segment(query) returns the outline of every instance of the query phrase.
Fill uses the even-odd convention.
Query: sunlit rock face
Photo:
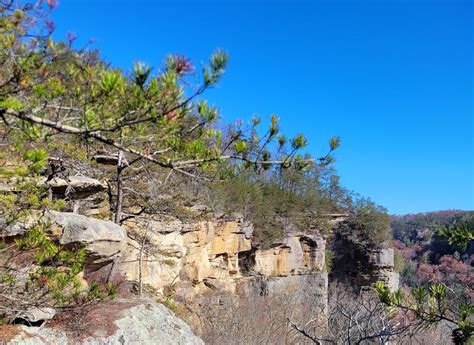
[[[288,236],[283,243],[277,244],[271,248],[266,250],[257,250],[255,254],[255,265],[254,270],[266,276],[284,276],[302,274],[309,274],[316,271],[323,271],[325,264],[325,241],[321,239],[317,239],[304,235],[295,235],[293,236]]]
[[[168,219],[160,222],[143,220],[136,222],[129,222],[125,224],[134,238],[129,241],[123,262],[119,267],[128,279],[138,281],[141,269],[143,283],[147,284],[156,289],[160,290],[172,283],[177,283],[182,281],[191,282],[194,287],[204,283],[205,279],[231,280],[232,277],[240,277],[239,253],[246,252],[252,250],[251,239],[251,227],[246,223],[238,221],[223,222],[213,221],[202,221],[190,224],[173,219]]]
[[[228,221],[200,221],[193,223],[186,223],[175,219],[151,220],[143,220],[124,223],[132,235],[120,269],[129,280],[138,281],[141,272],[142,282],[162,291],[171,284],[187,295],[193,290],[197,293],[208,290],[218,290],[235,291],[235,285],[239,281],[253,275],[260,275],[266,277],[282,277],[323,272],[325,268],[325,243],[323,239],[301,234],[288,235],[281,243],[275,243],[270,249],[261,249],[252,245],[253,226],[239,218]]]
[[[230,310],[239,309],[251,313],[262,313],[257,309],[286,305],[294,322],[304,322],[308,315],[317,315],[319,324],[325,325],[328,299],[328,274],[326,270],[326,239],[316,233],[310,234],[293,230],[282,239],[263,249],[253,241],[253,225],[239,217],[228,219],[189,220],[185,221],[170,216],[144,215],[127,220],[120,225],[72,213],[53,213],[49,215],[53,224],[52,230],[62,243],[80,243],[86,246],[93,260],[113,261],[114,269],[129,282],[162,296],[170,296],[192,312],[188,320],[199,333],[199,319],[193,320],[192,315],[226,318]],[[358,247],[341,238],[332,248],[336,254],[335,270],[343,272],[356,285],[369,286],[380,280],[385,281],[392,290],[398,288],[398,278],[393,270],[394,254],[391,248],[370,249]]]
[[[281,314],[286,325],[287,315],[297,324],[304,324],[310,314],[321,328],[327,325],[328,295],[328,274],[326,270],[326,239],[315,232],[310,234],[293,230],[282,239],[263,248],[253,241],[253,225],[237,216],[230,219],[201,219],[184,221],[167,215],[143,215],[124,221],[122,225],[91,217],[87,209],[84,214],[80,213],[51,211],[45,214],[51,224],[49,231],[58,242],[66,246],[83,245],[87,252],[86,266],[80,277],[86,287],[92,273],[98,272],[108,279],[114,273],[160,298],[170,296],[188,311],[187,319],[198,334],[207,334],[202,328],[202,318],[229,320],[234,313],[242,313],[241,319],[257,320],[265,313]],[[398,287],[398,275],[393,271],[394,253],[392,248],[369,249],[357,246],[344,239],[331,243],[336,258],[334,268],[359,286],[369,286],[381,279],[393,290]],[[12,236],[17,236],[25,228],[24,224],[12,224]],[[144,330],[145,337],[154,330]],[[188,335],[197,343],[201,340]],[[68,337],[62,333],[58,333],[58,337]]]
[[[325,271],[325,240],[320,237],[306,235],[302,233],[293,233],[269,248],[263,249],[252,242],[253,226],[239,217],[229,220],[204,220],[192,222],[186,222],[171,218],[153,219],[145,217],[125,222],[124,227],[128,228],[129,240],[119,270],[128,280],[136,282],[140,281],[163,295],[171,294],[175,300],[185,305],[188,311],[188,319],[199,333],[201,322],[197,316],[201,318],[206,316],[226,319],[230,311],[236,308],[255,314],[262,313],[258,309],[262,304],[285,305],[292,309],[293,319],[303,321],[309,313],[321,315],[321,322],[325,322],[324,314],[327,309],[327,293],[328,277]]]
[[[121,254],[125,248],[127,240],[127,234],[125,229],[118,225],[110,221],[96,219],[73,213],[50,211],[45,215],[53,225],[53,233],[57,228],[60,235],[59,243],[66,246],[73,245],[82,245],[86,247],[90,257],[96,257],[101,259]]]

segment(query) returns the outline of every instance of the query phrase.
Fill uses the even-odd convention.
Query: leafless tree
[[[300,288],[302,283],[285,285],[284,289],[277,291],[266,287],[267,278],[250,277],[245,279],[255,279],[253,287],[249,280],[241,281],[245,286],[246,293],[230,293],[226,294],[219,291],[210,291],[207,295],[201,296],[192,303],[186,305],[187,315],[181,315],[193,324],[197,332],[207,344],[230,344],[234,345],[263,344],[309,344],[310,342],[298,334],[290,332],[288,319],[295,320],[304,320],[305,315],[321,315],[320,323],[324,324],[324,301],[320,300],[320,295],[309,293]],[[282,278],[269,278],[275,282]]]
[[[330,288],[327,329],[322,327],[312,319],[300,325],[290,321],[292,333],[296,333],[317,344],[386,344],[404,340],[404,344],[421,326],[407,313],[395,313],[387,308],[379,299],[374,291],[364,291],[357,293],[347,286],[341,283],[332,283]]]

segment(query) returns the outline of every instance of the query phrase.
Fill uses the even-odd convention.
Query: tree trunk
[[[142,243],[141,246],[139,253],[139,268],[138,266],[139,274],[138,280],[139,286],[139,297],[143,297],[143,291],[142,272],[142,261],[143,255],[144,243]]]
[[[124,159],[123,152],[119,151],[118,157],[117,168],[117,195],[115,211],[115,220],[114,218],[115,223],[120,224],[122,218],[123,198],[123,186],[122,175],[124,167]]]

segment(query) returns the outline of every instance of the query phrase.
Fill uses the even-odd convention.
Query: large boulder
[[[20,221],[7,222],[6,219],[0,218],[0,237],[5,238],[25,235],[29,230],[37,221],[38,219],[36,215],[31,215],[25,218]]]
[[[73,245],[81,245],[85,246],[88,253],[88,258],[92,261],[104,263],[108,262],[121,255],[125,249],[127,244],[127,234],[125,229],[118,225],[110,221],[96,219],[73,213],[50,211],[45,215],[53,223],[52,231],[60,236],[59,240],[61,244],[68,246]]]
[[[55,315],[57,311],[53,308],[47,307],[40,307],[34,306],[30,308],[29,308],[22,312],[17,316],[17,320],[20,319],[24,320],[24,322],[33,324],[34,323],[42,322],[48,320],[52,319]]]
[[[55,177],[48,182],[48,186],[52,189],[53,194],[61,196],[66,195],[71,196],[75,199],[82,199],[106,189],[106,185],[102,182],[96,179],[84,176],[71,176],[66,178]]]
[[[64,315],[64,321],[59,314],[56,320],[42,327],[33,327],[21,326],[18,333],[5,343],[12,344],[55,344],[59,345],[74,344],[100,345],[111,344],[142,344],[199,345],[204,344],[202,340],[194,335],[189,325],[175,316],[172,312],[162,305],[148,299],[134,300],[122,299],[103,303],[89,309],[85,315],[78,314],[76,321],[73,314]]]

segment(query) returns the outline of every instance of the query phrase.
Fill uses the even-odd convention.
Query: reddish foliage
[[[448,285],[455,284],[460,284],[466,287],[466,291],[470,296],[473,292],[469,287],[474,286],[474,268],[448,255],[444,255],[440,260],[440,264],[435,265],[420,263],[418,267],[417,274],[418,278],[423,282],[430,283],[444,283]]]
[[[418,278],[424,281],[433,283],[437,283],[441,281],[441,277],[439,273],[436,269],[436,265],[432,265],[428,264],[420,263],[418,267],[417,274]]]
[[[412,246],[408,247],[402,242],[398,240],[394,240],[393,243],[394,248],[398,249],[402,254],[403,257],[405,261],[412,260],[419,258],[423,253],[424,249],[421,245],[417,244],[413,244]]]
[[[422,254],[424,250],[422,246],[418,244],[414,244],[411,248],[417,255],[421,255]]]
[[[446,279],[453,280],[457,280],[465,284],[470,286],[474,286],[474,281],[473,268],[466,264],[461,261],[457,260],[451,256],[443,256],[440,261],[440,264],[438,265],[439,271],[443,273]]]
[[[403,251],[406,247],[406,245],[402,242],[398,240],[393,240],[392,243],[393,247],[401,251]]]
[[[194,70],[194,67],[191,61],[184,55],[181,56],[177,54],[176,53],[173,57],[173,66],[176,71],[177,75],[183,75],[188,74]]]

